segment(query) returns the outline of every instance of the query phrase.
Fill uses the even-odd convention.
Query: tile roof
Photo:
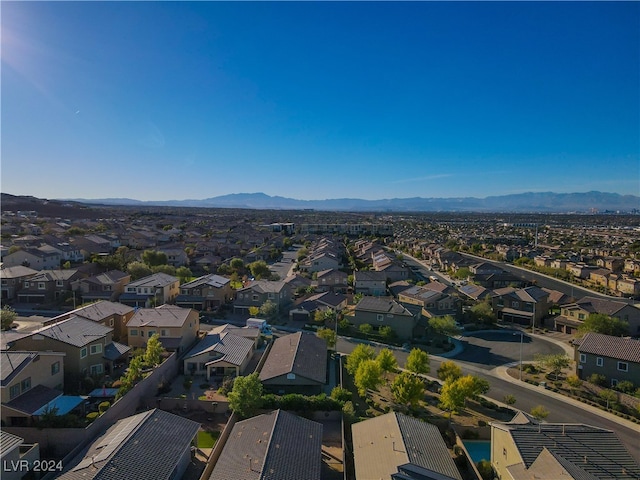
[[[30,335],[40,335],[68,344],[78,347],[82,347],[105,336],[114,329],[102,325],[93,321],[77,316],[73,316],[69,318],[35,331]]]
[[[579,353],[587,353],[636,363],[640,363],[640,340],[632,338],[618,337],[601,334],[599,333],[589,332],[580,340],[575,342],[578,346]]]
[[[190,308],[185,308],[173,305],[166,304],[159,307],[153,308],[142,308],[137,310],[127,324],[127,327],[140,327],[144,326],[163,327],[181,327],[186,321],[193,310]]]
[[[576,478],[589,478],[589,474],[597,478],[605,478],[610,479],[623,478],[627,479],[640,477],[640,466],[628,452],[613,431],[582,424],[557,424],[541,423],[536,425],[526,424],[494,424],[498,428],[506,429],[510,434],[518,450],[526,468],[530,467],[538,457],[544,448],[557,458],[562,459],[560,463],[567,468],[579,474]]]
[[[250,283],[249,285],[238,290],[238,292],[248,291],[254,291],[258,293],[279,293],[283,288],[287,284],[283,281],[258,280]]]
[[[31,275],[34,275],[38,273],[38,271],[24,266],[18,265],[20,266],[4,267],[0,268],[0,277],[4,279],[8,279],[19,278]]]
[[[124,355],[131,350],[131,347],[117,342],[112,342],[106,345],[104,349],[103,358],[114,361]]]
[[[236,335],[233,333],[226,332],[219,334],[208,334],[185,355],[184,360],[204,353],[213,351],[218,353],[219,357],[212,357],[212,361],[216,362],[220,361],[224,361],[234,365],[240,366],[252,350],[254,343],[251,339]]]
[[[281,410],[277,410],[270,413],[258,416],[236,423],[212,472],[209,480],[321,480],[322,425]]]
[[[357,478],[379,478],[390,479],[392,474],[396,473],[399,467],[411,464],[437,473],[453,479],[461,480],[461,476],[437,427],[418,419],[396,412],[392,412],[352,425],[354,458]]]
[[[129,283],[126,287],[162,287],[167,286],[179,281],[177,277],[159,272],[161,273],[156,273]]]
[[[38,356],[38,352],[14,351],[2,351],[0,354],[0,365],[1,375],[0,380],[3,387],[7,386],[17,374]]]
[[[134,308],[120,303],[107,301],[99,301],[79,308],[71,312],[79,316],[95,321],[102,320],[112,315],[124,315],[132,312]]]
[[[219,275],[214,274],[210,274],[195,279],[187,283],[182,284],[180,288],[192,288],[204,285],[211,286],[215,288],[221,288],[230,283],[230,279],[224,277]]]
[[[19,411],[32,415],[42,407],[53,400],[63,395],[61,391],[47,387],[43,385],[39,384],[4,405]]]
[[[325,340],[308,333],[299,332],[277,338],[274,342],[260,373],[260,381],[266,381],[291,373],[321,384],[326,383],[327,363],[327,348]]]
[[[193,421],[158,409],[154,409],[120,420],[84,451],[80,460],[76,457],[71,463],[75,466],[58,478],[68,480],[119,480],[170,479],[184,454],[188,449],[201,425]]]
[[[0,451],[3,457],[9,453],[9,452],[23,443],[24,443],[24,439],[0,429]]]
[[[400,315],[411,316],[411,313],[403,306],[390,297],[380,297],[364,296],[356,306],[355,311],[367,311]],[[403,292],[403,294],[407,291]]]
[[[572,304],[590,313],[600,313],[612,316],[628,305],[627,303],[587,296],[586,296]]]

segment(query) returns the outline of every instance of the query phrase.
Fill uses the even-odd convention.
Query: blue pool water
[[[478,440],[470,441],[468,440],[463,442],[473,462],[476,463],[484,459],[485,460],[490,461],[490,454],[491,442],[484,440]]]

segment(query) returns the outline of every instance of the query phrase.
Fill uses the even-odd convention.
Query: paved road
[[[600,415],[585,409],[546,395],[541,388],[539,392],[519,385],[516,381],[507,381],[496,377],[495,371],[490,367],[474,362],[462,361],[454,358],[465,374],[473,374],[485,379],[490,383],[490,389],[486,396],[501,402],[507,394],[514,395],[517,400],[515,407],[528,413],[534,406],[543,405],[550,413],[546,420],[550,422],[577,423],[583,423],[615,431],[632,456],[640,463],[640,430],[637,426],[627,427]],[[336,346],[338,351],[345,354],[350,353],[359,342],[339,338]],[[506,351],[498,350],[508,363],[517,361],[519,357],[519,351],[504,345]],[[439,357],[430,356],[431,375],[434,376],[442,361],[447,360]],[[531,338],[531,348],[528,355],[534,354],[533,347],[538,348],[552,343],[541,339]],[[393,350],[400,367],[405,364],[408,353],[400,350]],[[377,352],[386,346],[373,346]],[[548,345],[542,348],[554,349]],[[479,336],[480,341],[486,340]]]

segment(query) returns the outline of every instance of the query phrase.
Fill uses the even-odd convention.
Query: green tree
[[[259,313],[261,317],[268,318],[272,318],[276,316],[278,312],[278,306],[271,300],[267,299],[262,305],[259,309]]]
[[[371,359],[362,361],[359,365],[354,378],[354,382],[360,395],[364,397],[366,394],[367,390],[375,390],[382,382],[382,370],[377,361]]]
[[[166,264],[162,264],[164,265],[159,265],[151,267],[152,273],[163,273],[168,275],[175,276],[176,274],[176,269],[174,266]]]
[[[413,348],[410,352],[407,358],[405,365],[405,369],[413,373],[418,374],[426,374],[430,372],[429,358],[428,353],[418,348]]]
[[[332,389],[330,397],[338,401],[345,402],[351,400],[352,396],[352,393],[348,390],[340,386],[337,386]]]
[[[567,377],[567,382],[569,386],[573,389],[577,389],[581,387],[583,382],[582,381],[577,375],[573,374],[568,376]]]
[[[166,253],[158,251],[152,250],[145,250],[142,254],[142,262],[146,264],[147,266],[151,267],[163,265],[167,265],[168,259]]]
[[[392,327],[386,325],[381,327],[380,326],[379,333],[383,339],[388,340],[392,339],[396,337],[396,334]]]
[[[127,272],[131,275],[131,280],[136,280],[148,276],[152,274],[151,268],[150,268],[145,264],[139,261],[135,261],[128,264],[127,268]]]
[[[578,328],[578,334],[583,335],[589,332],[601,333],[602,334],[614,336],[624,336],[629,334],[629,326],[628,322],[603,314],[591,313]]]
[[[611,405],[612,405],[617,402],[618,398],[618,394],[614,391],[609,389],[603,389],[599,394],[600,398],[604,400],[606,403],[606,408],[608,409],[611,403]]]
[[[530,412],[531,415],[538,420],[542,420],[546,418],[549,414],[549,412],[545,407],[541,405],[536,405],[538,406],[533,407]]]
[[[491,306],[489,302],[485,301],[475,304],[470,310],[476,321],[486,324],[492,324],[496,322],[496,317]]]
[[[476,464],[478,471],[483,480],[493,480],[494,476],[493,468],[490,461],[485,459],[483,459]]]
[[[244,262],[242,259],[238,258],[233,258],[230,262],[230,268],[239,273],[242,273],[244,270]]]
[[[249,306],[249,315],[252,317],[257,317],[260,313],[260,308],[255,306],[251,306],[250,308]]]
[[[376,358],[376,360],[379,364],[383,372],[387,373],[394,372],[398,366],[397,361],[391,350],[387,348],[383,348],[379,353]]]
[[[466,267],[462,267],[457,270],[452,276],[457,279],[463,280],[469,278],[471,275],[470,269]]]
[[[446,382],[442,388],[440,398],[443,408],[451,412],[456,411],[464,407],[468,398],[476,398],[480,395],[486,393],[489,389],[489,385],[487,381],[471,375],[467,375],[457,379]]]
[[[361,363],[366,360],[370,360],[375,358],[375,351],[371,346],[363,344],[358,344],[354,349],[347,357],[346,368],[349,374],[354,376],[360,364]]]
[[[177,267],[175,272],[177,277],[179,278],[181,283],[185,283],[193,276],[192,272],[189,268],[184,266]]]
[[[271,272],[268,266],[264,260],[259,260],[249,264],[248,266],[250,270],[253,277],[257,279],[269,279],[271,276]]]
[[[447,336],[454,336],[459,335],[460,331],[456,324],[455,319],[451,315],[447,315],[443,317],[436,317],[430,318],[428,322],[430,329],[439,334]]]
[[[151,336],[147,342],[144,360],[146,364],[152,367],[158,365],[160,362],[163,349],[162,345],[159,339],[159,334],[155,334]]]
[[[2,330],[10,330],[11,326],[17,317],[17,313],[8,305],[4,305],[0,311],[0,324]]]
[[[337,339],[336,333],[333,329],[327,328],[322,328],[317,331],[317,336],[324,339],[327,343],[327,347],[331,349],[335,347]]]
[[[391,386],[391,392],[395,401],[399,404],[406,405],[416,405],[424,396],[424,384],[421,379],[406,372],[402,372],[396,377]]]
[[[263,387],[257,374],[255,372],[247,376],[240,376],[235,379],[232,391],[228,395],[229,407],[242,418],[247,418],[255,415],[262,405],[262,395]]]
[[[563,369],[568,367],[571,363],[571,360],[568,355],[563,353],[561,354],[536,355],[536,361],[541,367],[545,367],[550,369],[555,376],[555,380],[558,380],[558,375]]]
[[[443,361],[437,371],[437,375],[439,379],[445,382],[450,381],[454,381],[462,376],[462,371],[460,367],[456,363],[452,361]]]
[[[359,331],[364,334],[367,335],[371,334],[373,330],[373,328],[370,324],[366,323],[359,325]]]

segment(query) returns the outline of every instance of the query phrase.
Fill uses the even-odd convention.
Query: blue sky
[[[1,191],[47,198],[91,198],[126,197],[144,200],[199,199],[232,193],[257,192],[301,199],[489,196],[533,191],[582,192],[593,190],[640,195],[640,4],[585,2],[405,2],[301,2],[265,3],[241,2],[2,2]]]

